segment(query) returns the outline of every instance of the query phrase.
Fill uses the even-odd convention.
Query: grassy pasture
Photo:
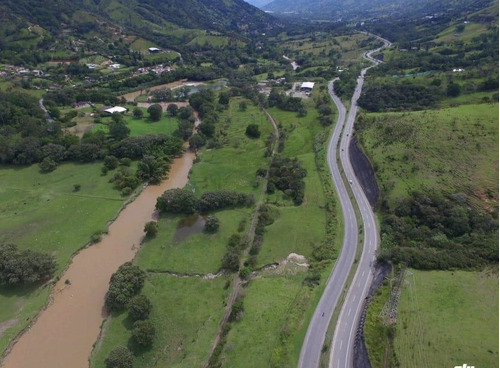
[[[163,366],[182,368],[201,367],[208,358],[213,339],[217,331],[220,320],[224,312],[223,305],[228,291],[223,289],[226,281],[224,277],[209,280],[193,277],[185,278],[162,274],[150,274],[142,292],[151,300],[154,307],[150,318],[156,327],[156,334],[152,349],[145,349],[137,351],[134,367],[141,368]],[[91,359],[91,366],[96,368],[105,367],[104,360],[112,349],[120,345],[129,346],[134,349],[131,345],[130,337],[132,324],[126,312],[121,312],[105,324],[105,338],[97,343],[97,348]]]
[[[402,292],[396,329],[395,348],[396,354],[403,367],[412,367],[422,364],[431,367],[452,367],[465,362],[480,367],[492,367],[497,365],[499,357],[498,346],[498,315],[499,311],[498,294],[498,271],[468,272],[463,271],[447,272],[436,271],[428,272],[411,270],[413,276],[407,276]]]
[[[258,193],[258,188],[254,187],[256,169],[266,166],[266,161],[263,156],[265,152],[265,141],[272,130],[272,127],[258,107],[247,101],[247,111],[240,111],[239,106],[240,99],[232,99],[229,108],[221,114],[218,129],[221,141],[225,143],[224,147],[217,149],[206,149],[201,152],[201,161],[195,164],[190,175],[191,184],[197,193],[211,190],[230,189],[250,193],[248,192]],[[262,136],[257,139],[249,139],[245,134],[247,124],[258,124]]]
[[[400,113],[388,113],[366,114],[365,119],[375,118],[375,123],[366,124],[360,121],[361,126],[370,125],[359,132],[359,136],[373,163],[379,183],[390,195],[391,200],[404,197],[412,190],[435,189],[451,193],[465,192],[478,204],[487,206],[494,205],[493,197],[498,191],[498,103],[465,105],[443,109]]]
[[[225,252],[228,238],[237,231],[240,221],[245,220],[249,224],[251,209],[236,209],[214,213],[221,223],[219,230],[216,234],[199,233],[191,235],[182,241],[174,241],[174,237],[178,224],[185,217],[177,216],[166,216],[159,219],[159,231],[156,237],[145,242],[137,257],[137,262],[143,269],[148,270],[172,271],[182,273],[217,273],[220,267],[222,258]]]
[[[277,343],[287,315],[293,307],[293,303],[297,294],[301,289],[303,274],[290,277],[270,277],[253,280],[245,293],[243,318],[235,323],[228,335],[228,340],[223,353],[223,367],[269,367],[274,348]]]

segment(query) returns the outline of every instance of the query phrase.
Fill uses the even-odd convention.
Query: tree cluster
[[[19,250],[16,245],[10,244],[0,245],[0,285],[5,286],[21,286],[33,284],[50,278],[56,270],[56,265],[55,256],[48,254],[29,250]]]
[[[291,111],[298,112],[305,109],[302,99],[295,97],[286,96],[284,93],[280,93],[276,88],[273,88],[269,96],[268,101],[268,106],[273,107],[275,106],[283,110],[287,111]]]
[[[269,171],[268,193],[273,193],[277,189],[281,191],[286,195],[292,199],[295,205],[300,205],[303,200],[305,192],[305,183],[303,179],[307,176],[307,171],[303,169],[298,159],[292,159],[278,156],[273,158]]]
[[[105,298],[105,305],[108,310],[113,311],[124,309],[128,304],[131,298],[138,294],[141,290],[144,284],[146,277],[146,273],[130,262],[127,262],[119,267],[119,269],[111,276],[109,288]]]
[[[479,268],[487,264],[498,262],[498,219],[496,214],[482,212],[468,203],[465,195],[460,193],[447,196],[437,193],[429,193],[425,194],[414,192],[410,197],[399,201],[394,210],[386,213],[381,227],[382,239],[382,250],[381,257],[396,264],[402,264],[419,269],[472,269]]]
[[[425,86],[411,83],[395,83],[388,85],[370,85],[363,89],[363,91],[358,101],[359,106],[371,112],[394,110],[414,110],[427,108],[433,106],[438,99],[440,95],[439,91],[435,88]],[[453,90],[451,93],[456,94]]]

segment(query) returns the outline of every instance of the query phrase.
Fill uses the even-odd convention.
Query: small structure
[[[117,64],[112,64],[108,67],[111,69],[115,70],[120,68],[121,66],[120,64],[116,63]]]
[[[313,89],[315,84],[314,82],[303,82],[300,87],[301,91],[308,92],[310,93]]]
[[[153,54],[160,53],[162,50],[158,48],[154,47],[149,47],[151,48],[148,48],[149,53]]]
[[[113,106],[115,107],[107,108],[104,111],[110,114],[119,113],[123,113],[127,111],[127,109],[123,107],[117,106]]]

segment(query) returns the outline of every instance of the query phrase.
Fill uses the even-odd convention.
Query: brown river
[[[109,233],[103,237],[101,242],[85,249],[75,256],[71,264],[55,286],[53,293],[53,302],[39,316],[36,322],[21,337],[4,360],[3,368],[88,368],[89,364],[88,360],[92,347],[98,336],[105,313],[103,307],[110,277],[120,265],[133,259],[144,235],[143,229],[145,223],[155,218],[155,211],[156,198],[168,189],[182,187],[187,183],[189,173],[195,155],[188,150],[183,156],[174,160],[168,178],[159,185],[146,187],[135,200],[124,208],[116,219],[109,227]],[[66,278],[71,281],[71,285],[65,285]]]

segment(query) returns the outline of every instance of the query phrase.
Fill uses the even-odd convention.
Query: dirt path
[[[124,94],[118,97],[124,97],[127,102],[133,102],[139,96],[147,93],[146,91],[150,92],[156,90],[168,88],[173,89],[182,87],[187,85],[190,86],[196,86],[204,83],[201,82],[187,82],[187,79],[183,79],[181,80],[155,86]]]
[[[83,250],[75,256],[71,264],[54,287],[53,302],[41,313],[36,321],[26,331],[11,348],[3,363],[5,368],[88,368],[88,358],[92,350],[92,346],[99,334],[102,321],[105,316],[104,305],[104,298],[108,288],[108,283],[112,273],[122,264],[133,259],[142,241],[144,224],[154,218],[155,214],[154,210],[157,197],[170,188],[182,187],[188,182],[188,174],[193,162],[194,154],[187,151],[183,156],[174,160],[167,180],[157,186],[147,186],[134,201],[125,207],[114,222],[109,227],[109,234],[105,235],[101,242]],[[67,279],[71,280],[71,285],[64,285]]]
[[[227,299],[225,313],[219,325],[219,330],[214,340],[209,357],[204,365],[204,368],[208,368],[211,362],[214,353],[222,338],[225,328],[224,328],[229,319],[234,304],[238,297],[242,294],[242,290],[245,280],[242,280],[237,273],[234,277],[233,282],[232,290]],[[256,206],[252,216],[251,224],[247,233],[247,245],[240,260],[240,269],[242,269],[244,262],[253,243],[256,228],[258,223],[259,211],[264,199],[265,194],[267,190],[267,186],[269,178],[269,168],[268,168]],[[279,131],[276,122],[266,109],[261,106],[262,111],[265,113],[270,123],[273,125],[275,138],[275,143],[273,144],[272,157],[274,157],[279,139]]]

